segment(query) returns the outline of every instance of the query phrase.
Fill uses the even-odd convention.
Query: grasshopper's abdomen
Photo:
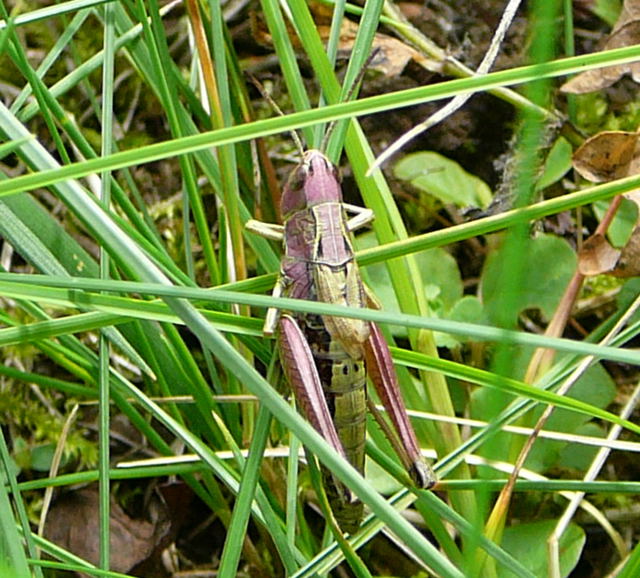
[[[364,361],[353,359],[345,350],[338,341],[332,338],[319,317],[307,315],[304,320],[304,332],[310,346],[318,371],[327,403],[339,438],[348,461],[359,473],[364,474],[366,430],[366,374]],[[357,528],[362,517],[362,503],[358,501],[345,501],[330,475],[323,468],[324,484],[336,518],[341,528],[350,533]]]

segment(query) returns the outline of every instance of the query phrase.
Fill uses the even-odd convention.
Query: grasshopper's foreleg
[[[324,395],[320,378],[308,343],[302,331],[295,320],[291,316],[284,314],[280,320],[280,331],[278,335],[282,367],[288,382],[293,390],[298,404],[310,423],[316,430],[333,448],[336,452],[346,459],[346,455],[334,424]],[[345,503],[353,502],[357,500],[339,479],[332,475],[334,486]]]
[[[374,214],[372,210],[354,205],[343,203],[343,207],[346,212],[356,215],[347,221],[347,231],[352,232],[370,223],[374,218]]]
[[[389,348],[380,330],[375,324],[371,322],[369,338],[364,346],[367,371],[385,408],[388,413],[397,434],[397,441],[390,437],[390,441],[396,448],[400,457],[416,485],[421,488],[431,488],[437,480],[435,475],[422,456],[413,428],[410,424],[402,397]]]
[[[244,227],[251,232],[262,236],[270,240],[277,241],[283,241],[284,227],[278,224],[266,223],[252,219],[249,219]]]
[[[252,233],[257,234],[274,241],[283,241],[284,227],[278,224],[266,223],[252,219],[246,222],[245,228]],[[279,310],[273,307],[268,309],[265,319],[263,331],[265,335],[270,336],[275,332],[279,316]],[[272,297],[279,297],[283,294],[285,283],[284,279],[280,277],[272,293]]]

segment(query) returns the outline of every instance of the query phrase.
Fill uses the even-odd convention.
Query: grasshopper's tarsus
[[[437,479],[432,470],[425,461],[421,459],[413,463],[409,469],[409,474],[417,487],[423,489],[431,489],[437,483]]]
[[[278,339],[284,372],[301,409],[312,425],[340,455],[344,457],[363,475],[367,401],[365,385],[368,373],[389,415],[395,431],[384,428],[414,483],[421,488],[431,488],[435,483],[435,476],[423,458],[413,429],[408,419],[388,346],[377,325],[366,321],[301,313],[279,315],[276,309],[269,309],[265,323],[265,334],[271,334],[279,326]],[[292,172],[283,191],[281,208],[285,226],[267,224],[252,220],[247,223],[247,229],[273,240],[283,240],[285,252],[281,267],[281,277],[273,292],[274,298],[283,295],[292,298],[314,300],[358,308],[366,307],[372,300],[360,278],[349,234],[374,219],[371,210],[343,204],[337,170],[321,151],[309,149]],[[330,472],[323,468],[324,485],[335,517],[342,529],[351,533],[357,529],[363,514],[363,504]]]

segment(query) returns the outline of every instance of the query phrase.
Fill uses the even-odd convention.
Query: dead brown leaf
[[[584,178],[592,182],[606,182],[627,176],[636,172],[639,154],[638,147],[638,133],[634,132],[612,131],[606,131],[597,134],[587,140],[573,155],[573,165],[576,171]]]
[[[429,70],[438,72],[442,70],[442,65],[428,59],[411,47],[398,39],[381,33],[376,33],[373,40],[372,47],[373,58],[369,64],[369,68],[377,71],[388,77],[399,76],[404,70],[408,63],[412,60]],[[358,28],[357,24],[346,19],[341,29],[341,33],[339,50],[342,56],[348,57],[352,51]]]
[[[637,226],[621,251],[611,246],[602,234],[594,234],[585,241],[581,250],[578,255],[578,269],[580,273],[586,276],[605,274],[620,278],[628,278],[640,275],[640,226]]]
[[[628,23],[640,19],[640,0],[625,0],[621,11],[617,21],[612,30],[613,33]]]
[[[630,74],[635,82],[640,82],[640,63],[636,62],[585,71],[566,82],[561,88],[564,93],[579,94],[597,91],[612,85],[625,74]],[[604,50],[619,48],[640,44],[640,2],[636,0],[626,0],[622,11],[609,37],[604,45]]]
[[[376,33],[373,40],[371,49],[374,56],[368,67],[377,71],[388,77],[394,77],[400,75],[408,64],[412,60],[424,68],[433,72],[442,72],[442,63],[428,58],[410,46],[398,39],[381,33]],[[356,22],[345,18],[341,25],[338,52],[340,58],[348,59],[352,52],[359,26]],[[312,11],[317,30],[322,40],[325,44],[329,40],[331,19],[331,7],[327,13],[327,6],[316,3],[312,3],[310,7]],[[273,45],[272,39],[266,27],[254,12],[252,16],[252,27],[254,38],[263,45]],[[301,49],[301,45],[291,26],[287,25],[293,46],[297,49]]]
[[[620,251],[611,246],[604,236],[596,234],[586,239],[578,255],[578,269],[580,273],[586,276],[591,276],[611,272],[615,267],[620,255]]]
[[[96,485],[66,493],[56,500],[49,513],[45,529],[45,537],[51,541],[93,564],[99,564],[99,530],[98,525],[99,497]],[[130,518],[112,497],[110,505],[110,569],[124,574],[149,557],[158,543],[169,531],[170,523],[167,516],[161,516],[153,522]]]
[[[640,146],[637,132],[607,131],[591,137],[573,154],[573,166],[582,177],[593,182],[607,182],[640,172]],[[607,274],[618,277],[632,277],[640,274],[640,210],[639,212],[639,222],[629,240],[621,250],[612,247],[603,235],[595,234],[586,240],[579,254],[578,269],[584,275]],[[640,206],[640,192],[632,191],[624,196]]]

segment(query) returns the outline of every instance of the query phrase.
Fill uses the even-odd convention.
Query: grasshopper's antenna
[[[344,102],[349,102],[353,97],[360,85],[368,68],[376,57],[380,49],[379,48],[375,48],[368,57],[358,72],[358,73],[347,93],[343,101]],[[324,152],[328,145],[329,140],[335,129],[339,121],[340,120],[334,120],[329,125],[322,140],[320,150]]]
[[[262,83],[253,75],[247,72],[246,74],[249,79],[259,91],[261,95],[270,105],[276,112],[279,116],[286,116],[282,110],[267,91]],[[293,130],[287,132],[289,132],[302,158],[305,152],[305,148],[297,132]]]

